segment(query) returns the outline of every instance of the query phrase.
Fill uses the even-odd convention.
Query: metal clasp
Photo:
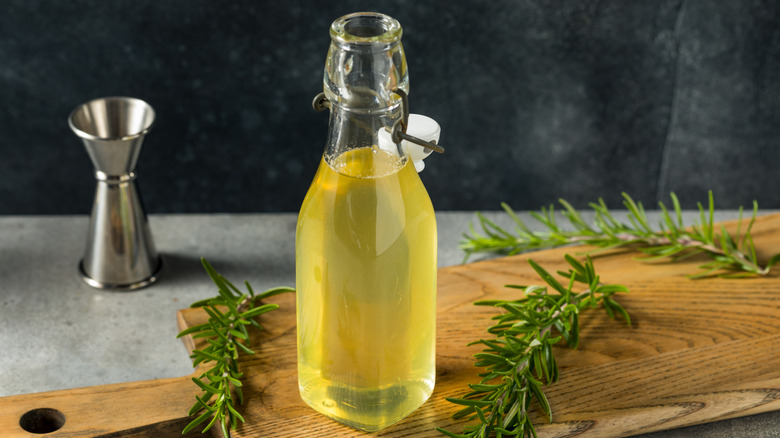
[[[391,138],[394,143],[400,143],[402,139],[439,153],[444,153],[444,148],[433,141],[426,141],[413,136],[406,133],[408,125],[409,113],[409,109],[408,96],[406,92],[400,89],[396,89],[392,91],[401,98],[402,117],[394,123],[391,132]],[[322,92],[316,95],[312,103],[313,109],[317,111],[323,111],[331,107],[330,103],[324,92]]]
[[[313,109],[319,112],[323,111],[330,108],[330,103],[326,96],[324,92],[319,92],[321,93],[317,94],[312,102]]]
[[[426,141],[410,135],[406,133],[408,125],[409,113],[408,95],[402,89],[396,89],[392,91],[401,97],[402,118],[397,121],[393,126],[391,132],[391,138],[394,143],[399,143],[404,140],[414,143],[418,145],[439,153],[444,153],[444,148],[439,145],[434,141]]]

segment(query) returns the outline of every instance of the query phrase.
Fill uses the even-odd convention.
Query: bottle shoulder
[[[366,206],[378,203],[398,203],[397,199],[406,198],[413,199],[412,203],[432,209],[431,200],[411,160],[390,155],[386,151],[367,148],[350,150],[338,157],[322,157],[314,178],[307,192],[302,209],[307,207],[312,203],[331,205],[341,203],[348,199],[361,199]]]

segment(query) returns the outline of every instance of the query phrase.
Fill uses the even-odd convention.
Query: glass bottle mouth
[[[393,18],[384,14],[371,12],[358,12],[341,17],[334,21],[331,26],[330,33],[332,41],[348,51],[351,46],[365,51],[365,46],[372,46],[380,50],[385,50],[401,41],[402,29],[400,23]]]

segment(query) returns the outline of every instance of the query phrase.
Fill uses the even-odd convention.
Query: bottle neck
[[[326,159],[334,159],[350,149],[376,146],[385,149],[393,149],[403,158],[403,153],[395,145],[388,146],[385,133],[389,133],[391,127],[402,116],[400,108],[401,98],[394,92],[398,89],[408,92],[409,85],[407,67],[401,39],[402,31],[399,23],[393,18],[378,13],[356,13],[339,18],[331,26],[331,42],[325,67],[323,87],[331,108],[329,134],[325,153]]]
[[[356,13],[339,18],[330,26],[331,41],[325,67],[324,82],[324,91],[330,102],[354,109],[360,109],[368,111],[385,110],[397,104],[400,99],[393,91],[398,88],[408,93],[409,81],[404,51],[401,42],[402,30],[397,20],[383,14],[371,13]]]
[[[339,105],[331,105],[329,125],[329,133],[324,155],[327,162],[331,162],[340,155],[352,149],[378,147],[399,156],[405,160],[405,155],[402,149],[390,141],[390,131],[394,123],[402,116],[399,105],[383,111],[366,111]]]

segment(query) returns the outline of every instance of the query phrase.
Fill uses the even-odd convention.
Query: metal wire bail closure
[[[321,93],[317,94],[312,102],[313,109],[319,112],[323,111],[330,108],[330,103],[326,96],[324,92],[319,92]]]
[[[396,89],[392,91],[401,98],[402,117],[393,125],[391,132],[391,138],[394,143],[399,143],[404,140],[418,145],[438,153],[444,153],[444,148],[433,141],[426,141],[413,136],[406,133],[408,125],[409,113],[408,95],[402,89]],[[319,112],[331,108],[330,102],[323,91],[315,96],[312,102],[313,109]]]
[[[391,138],[394,143],[399,143],[403,140],[405,140],[431,150],[440,153],[444,153],[444,148],[439,145],[434,141],[426,141],[410,135],[406,133],[408,125],[409,111],[408,96],[405,91],[398,88],[392,91],[401,98],[402,118],[397,121],[393,126],[391,133]]]

